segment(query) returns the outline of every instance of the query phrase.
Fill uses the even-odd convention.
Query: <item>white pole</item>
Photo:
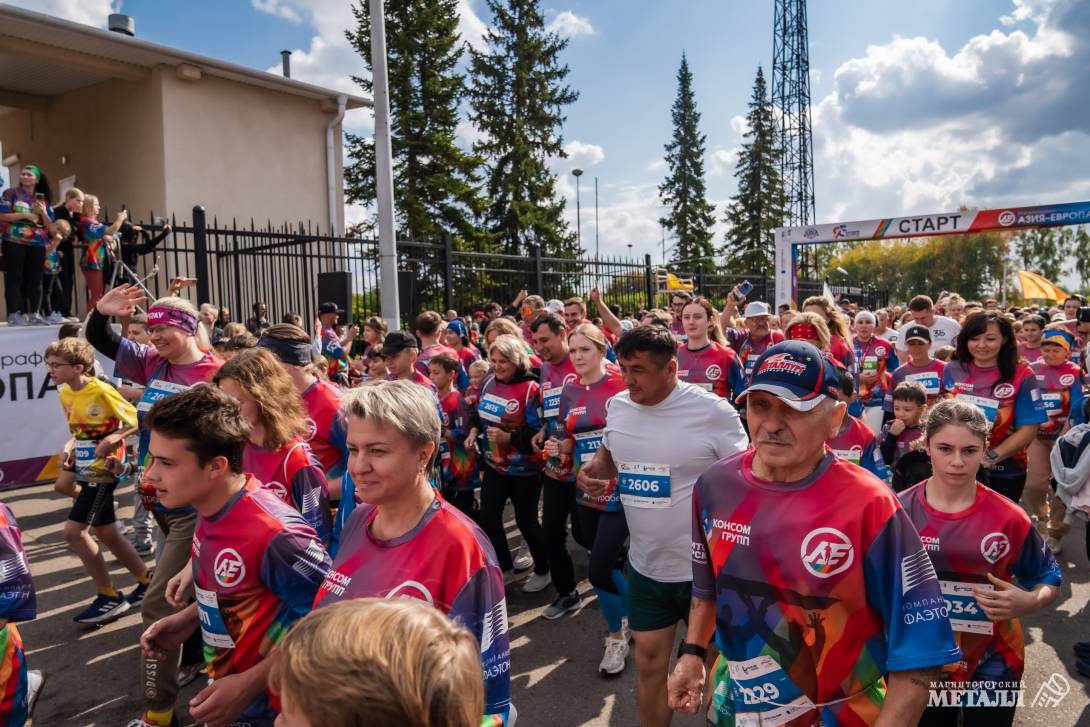
[[[379,261],[380,303],[383,316],[390,330],[400,329],[400,316],[398,290],[392,170],[392,149],[390,133],[388,81],[383,0],[370,0],[372,56],[375,126],[376,195],[379,241]]]

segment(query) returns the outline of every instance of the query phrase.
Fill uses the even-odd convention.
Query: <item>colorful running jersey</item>
[[[994,622],[985,615],[972,593],[972,589],[993,590],[986,573],[1009,583],[1014,577],[1021,588],[1029,590],[1042,583],[1059,587],[1062,579],[1061,569],[1024,510],[1004,496],[978,483],[975,503],[966,510],[956,513],[939,512],[926,501],[926,480],[901,493],[898,497],[919,532],[938,577],[949,618],[962,652],[962,659],[945,667],[956,681],[1008,681],[1021,679],[1024,668],[1024,637],[1018,618]]]
[[[906,454],[916,448],[916,442],[923,438],[924,432],[922,426],[907,427],[898,435],[893,435],[890,431],[891,422],[887,422],[882,428],[881,433],[878,438],[880,449],[883,453],[883,459],[890,468],[895,467]],[[884,456],[888,450],[890,457]]]
[[[425,347],[419,354],[414,364],[417,371],[430,380],[430,370],[429,365],[431,360],[438,355],[445,353],[450,355],[462,362],[458,352],[440,343],[436,343]],[[455,387],[462,391],[470,384],[466,368],[464,364],[459,367],[456,376]]]
[[[707,345],[696,351],[689,349],[687,345],[679,346],[677,354],[678,378],[693,384],[731,401],[749,385],[738,356],[732,348],[710,340]]]
[[[1078,365],[1068,361],[1058,366],[1049,366],[1041,359],[1029,365],[1034,373],[1048,419],[1038,430],[1038,438],[1052,440],[1058,439],[1068,421],[1074,424],[1085,423],[1084,411],[1085,395],[1083,387],[1084,382],[1081,370]]]
[[[928,406],[932,405],[937,400],[945,395],[943,375],[946,363],[936,359],[932,359],[929,363],[922,367],[918,367],[909,362],[905,363],[894,369],[888,390],[885,394],[883,406],[885,412],[893,413],[893,392],[901,382],[910,381],[918,383],[924,388]]]
[[[0,727],[22,727],[28,719],[27,668],[21,637],[14,622],[33,620],[37,614],[36,595],[19,528],[13,514],[5,504],[0,503],[0,618],[9,622],[0,628]]]
[[[843,338],[835,334],[831,334],[829,355],[834,361],[839,363],[848,371],[854,374],[856,372],[857,361],[853,349]]]
[[[155,402],[200,383],[209,383],[224,362],[209,353],[194,363],[183,365],[174,365],[161,356],[153,347],[138,343],[127,338],[121,338],[119,344],[119,351],[115,362],[114,377],[128,380],[145,387],[142,397],[136,406],[139,423],[138,453],[136,462],[139,469],[139,488],[145,508],[149,511],[167,512],[159,502],[154,487],[143,481],[143,471],[148,465],[150,432],[143,424],[143,418]],[[190,507],[173,509],[173,513],[192,511]]]
[[[341,372],[347,372],[349,365],[347,353],[342,344],[334,328],[323,325],[320,333],[321,355],[326,359],[328,375],[331,379]]]
[[[757,360],[769,346],[782,342],[784,338],[783,333],[777,330],[770,330],[767,336],[759,340],[753,339],[751,333],[744,329],[727,329],[725,332],[729,345],[737,352],[748,383],[752,378],[754,367]]]
[[[533,475],[539,473],[538,458],[533,455],[531,439],[542,427],[542,412],[540,400],[540,385],[532,375],[517,376],[508,382],[502,382],[491,372],[483,382],[477,406],[477,415],[481,435],[484,439],[484,463],[499,474],[521,476]],[[490,427],[498,427],[511,434],[511,442],[499,443],[487,437]]]
[[[321,464],[327,478],[336,479],[344,474],[348,456],[346,438],[346,421],[340,411],[341,399],[340,389],[331,383],[316,379],[302,394],[301,398],[307,415],[307,442],[310,448]]]
[[[435,498],[419,522],[412,530],[392,540],[379,540],[370,532],[378,509],[364,503],[357,508],[344,530],[340,552],[315,597],[314,607],[319,608],[347,599],[374,597],[385,598],[413,598],[430,604],[470,631],[479,641],[485,688],[485,714],[482,726],[498,727],[508,723],[513,710],[510,700],[510,651],[503,575],[491,546],[482,532],[468,517],[440,498]]]
[[[560,401],[560,418],[566,437],[573,442],[572,456],[575,474],[585,464],[592,460],[602,443],[606,420],[607,404],[611,398],[626,389],[623,378],[617,369],[609,366],[604,376],[593,384],[585,385],[576,380],[565,385]],[[579,491],[579,501],[582,505],[609,512],[620,512],[622,507],[616,487],[617,482],[614,477],[609,491],[605,495],[595,496]]]
[[[546,436],[562,441],[566,440],[567,434],[560,421],[560,406],[562,393],[566,384],[577,381],[578,377],[569,356],[565,355],[564,359],[558,364],[552,364],[546,361],[542,362],[540,372],[540,391],[543,417],[547,431]],[[572,455],[561,453],[556,457],[545,457],[544,472],[546,476],[556,480],[569,482],[574,480]]]
[[[468,372],[470,365],[482,357],[476,348],[470,345],[465,345],[455,351],[462,364],[464,370]]]
[[[943,606],[940,585],[914,526],[891,491],[869,473],[829,454],[812,474],[794,483],[770,483],[757,478],[752,469],[754,449],[722,459],[703,473],[694,489],[692,526],[693,597],[716,602],[718,659],[713,671],[714,687],[708,718],[713,725],[871,725],[878,717],[885,695],[885,673],[934,667],[958,661],[960,654],[947,619],[935,616]]]
[[[476,450],[468,450],[465,443],[472,427],[472,410],[462,393],[455,389],[439,399],[439,403],[442,414],[442,431],[439,452],[439,458],[442,477],[442,489],[459,492],[471,491],[479,485],[479,472]]]
[[[308,524],[318,535],[323,545],[328,546],[332,535],[333,526],[330,508],[327,481],[319,462],[304,440],[295,438],[276,450],[270,450],[248,442],[244,450],[243,469],[284,502],[297,510]]]
[[[863,468],[883,480],[887,478],[888,472],[880,453],[874,433],[863,421],[846,413],[846,420],[839,434],[826,440],[826,446],[836,456]]]
[[[0,236],[5,240],[13,243],[35,247],[46,247],[49,243],[47,230],[39,225],[39,221],[20,220],[13,222],[0,222]],[[0,193],[0,213],[35,213],[34,207],[36,203],[34,195],[19,187],[12,187]],[[47,206],[47,213],[51,220],[55,220],[55,211]]]
[[[1023,343],[1019,343],[1018,348],[1019,354],[1027,364],[1031,364],[1041,359],[1041,346],[1033,347],[1032,348]]]
[[[995,448],[1007,438],[1016,427],[1046,424],[1048,417],[1033,371],[1026,365],[1019,363],[1011,380],[999,382],[999,368],[982,369],[971,362],[953,362],[944,369],[944,386],[947,396],[974,404],[981,408],[988,421],[990,447]],[[990,475],[994,478],[1012,478],[1024,474],[1027,466],[1027,455],[1025,449],[992,466]]]
[[[193,537],[192,568],[208,674],[213,680],[250,669],[268,656],[294,622],[309,612],[318,589],[332,564],[316,535],[300,514],[251,477],[216,515],[198,518]],[[245,711],[240,721],[263,727],[272,727],[276,714],[263,693]]]
[[[122,397],[114,387],[96,378],[89,378],[84,386],[77,391],[65,385],[58,388],[58,397],[66,417],[70,432],[75,441],[76,478],[84,482],[109,482],[117,479],[107,468],[105,459],[97,456],[96,449],[102,439],[120,430],[135,427],[137,423],[137,409]],[[124,458],[124,447],[119,447],[116,454]]]
[[[891,371],[898,369],[899,363],[894,346],[890,341],[873,335],[868,341],[864,342],[857,338],[854,341],[855,352],[854,353],[858,368],[858,409],[861,413],[863,408],[882,406],[887,392],[891,390]],[[862,374],[873,373],[878,378],[868,383],[863,383]]]
[[[85,247],[81,261],[81,267],[85,270],[105,270],[107,259],[106,241],[105,237],[108,226],[88,216],[83,216],[79,224],[79,237],[84,242]]]

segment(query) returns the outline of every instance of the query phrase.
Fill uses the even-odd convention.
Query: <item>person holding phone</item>
[[[47,322],[39,313],[43,292],[43,273],[47,249],[55,232],[53,211],[49,206],[49,187],[39,167],[28,163],[20,172],[19,185],[4,191],[0,198],[0,236],[5,264],[4,275],[8,325],[43,325]]]

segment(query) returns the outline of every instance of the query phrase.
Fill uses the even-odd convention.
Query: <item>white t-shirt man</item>
[[[939,348],[946,346],[955,346],[957,336],[961,329],[960,324],[955,319],[935,314],[933,324],[924,326],[929,330],[931,337],[930,352],[932,357]],[[907,354],[907,347],[902,341],[898,340],[896,346],[900,358],[904,361]],[[924,325],[921,323],[909,322],[904,325]]]
[[[748,448],[748,441],[737,412],[729,402],[695,385],[679,381],[674,390],[661,402],[653,406],[636,405],[625,390],[612,398],[607,405],[607,419],[603,441],[619,471],[618,488],[630,532],[629,562],[638,573],[659,582],[680,583],[692,580],[691,536],[693,486],[700,475],[718,460]]]

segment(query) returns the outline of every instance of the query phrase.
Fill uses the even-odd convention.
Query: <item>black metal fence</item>
[[[354,318],[380,314],[378,247],[377,240],[331,235],[310,226],[248,226],[209,220],[200,207],[194,209],[192,223],[172,220],[173,234],[151,253],[142,257],[133,273],[156,295],[164,294],[173,277],[197,278],[197,300],[230,308],[235,320],[244,320],[257,300],[267,303],[270,319],[297,312],[307,321],[318,307],[318,273],[348,271],[352,277]],[[545,257],[536,248],[528,257],[457,250],[448,237],[440,242],[398,241],[397,248],[401,306],[405,315],[425,309],[468,313],[493,300],[507,305],[522,288],[550,299],[581,295],[588,299],[591,288],[598,287],[607,303],[619,305],[626,313],[668,304],[667,293],[660,291],[660,279],[666,269],[653,263],[650,254],[641,259],[610,257],[577,260]],[[720,305],[734,286],[747,279],[754,287],[748,299],[773,302],[774,278],[761,273],[729,273],[709,266],[669,271],[693,283],[696,291]],[[889,295],[868,285],[833,286],[833,291],[871,309],[887,304]],[[822,291],[821,281],[799,281],[800,300]],[[161,223],[143,226],[153,232],[161,229]]]

